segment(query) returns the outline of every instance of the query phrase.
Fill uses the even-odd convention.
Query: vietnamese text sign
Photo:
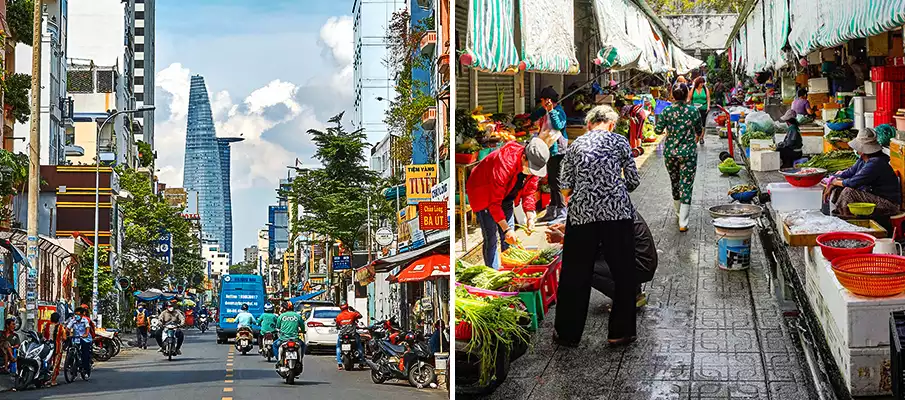
[[[432,196],[431,192],[433,187],[437,182],[437,166],[433,164],[417,164],[406,166],[406,191],[407,203],[414,205],[421,201],[431,200]]]
[[[375,235],[375,239],[378,244],[382,246],[386,246],[390,245],[393,241],[394,237],[393,233],[391,229],[386,227],[384,227],[377,230]]]
[[[422,230],[445,230],[449,228],[448,221],[448,217],[447,202],[441,201],[423,201],[418,204],[418,208],[419,228]]]
[[[347,255],[341,256],[333,256],[333,271],[340,270],[351,269],[351,256]]]
[[[450,182],[450,178],[447,179],[434,185],[431,191],[431,201],[443,201],[448,200],[449,186]]]

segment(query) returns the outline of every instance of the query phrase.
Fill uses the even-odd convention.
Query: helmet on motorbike
[[[247,311],[249,307],[248,306],[247,304],[242,304],[241,309],[241,310],[246,311]]]
[[[341,311],[347,311],[348,309],[349,308],[347,303],[345,303],[341,305],[340,306]]]
[[[274,306],[270,303],[266,303],[264,306],[264,311],[267,312],[272,312],[274,308]]]

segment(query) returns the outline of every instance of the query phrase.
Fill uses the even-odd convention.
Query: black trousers
[[[550,157],[548,164],[548,184],[550,188],[551,198],[549,205],[551,207],[556,207],[560,208],[564,206],[563,196],[560,190],[560,181],[561,163],[564,157],[563,153]]]
[[[564,240],[563,261],[557,296],[557,308],[555,326],[558,337],[563,340],[573,342],[580,342],[585,326],[589,305],[593,272],[596,259],[601,251],[609,266],[615,285],[612,310],[609,319],[608,337],[613,340],[636,335],[636,297],[638,284],[635,267],[635,242],[632,219],[615,221],[602,221],[578,225],[567,223]]]
[[[779,148],[778,151],[780,155],[781,161],[781,168],[792,168],[794,161],[802,158],[803,154],[801,150],[796,151],[789,148]]]

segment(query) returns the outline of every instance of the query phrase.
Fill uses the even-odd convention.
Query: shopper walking
[[[684,84],[677,84],[673,88],[675,103],[664,110],[658,118],[655,130],[658,134],[667,133],[664,145],[664,152],[666,167],[670,176],[673,199],[675,203],[680,232],[687,231],[691,200],[697,161],[696,144],[700,140],[701,128],[702,124],[700,114],[696,108],[685,103],[688,96],[688,87]]]
[[[566,152],[562,165],[562,192],[568,199],[570,208],[565,229],[563,263],[558,290],[554,342],[575,348],[581,340],[587,317],[594,266],[600,251],[609,266],[615,285],[612,310],[609,320],[608,340],[611,345],[628,344],[636,338],[636,299],[637,281],[635,268],[634,207],[628,194],[640,185],[640,178],[626,138],[612,132],[619,116],[610,106],[598,106],[588,112],[586,119],[588,132],[574,141]]]
[[[567,116],[559,102],[559,95],[551,85],[540,91],[541,106],[530,116],[531,122],[538,122],[540,127],[540,136],[550,147],[550,157],[548,163],[547,177],[550,190],[550,202],[543,217],[538,222],[562,221],[566,218],[567,210],[560,189],[560,167],[568,142],[566,131]]]
[[[700,135],[698,139],[700,143],[703,143],[704,133],[706,122],[707,114],[711,106],[711,96],[710,89],[707,87],[705,78],[702,75],[693,80],[693,89],[688,95],[688,102],[697,108],[700,114],[701,122],[701,128]]]
[[[521,204],[526,214],[528,230],[533,230],[536,216],[535,211],[536,203],[535,196],[539,177],[546,175],[549,156],[549,149],[547,144],[539,138],[533,138],[527,145],[511,142],[491,153],[475,167],[466,183],[466,193],[477,218],[483,234],[483,254],[485,264],[495,269],[500,269],[500,254],[498,250],[506,251],[510,245],[517,242],[514,230],[514,208]]]
[[[137,309],[135,312],[134,320],[136,324],[137,338],[137,347],[143,349],[147,349],[147,344],[150,327],[150,318],[151,314],[150,311],[145,308],[144,304],[139,304]]]

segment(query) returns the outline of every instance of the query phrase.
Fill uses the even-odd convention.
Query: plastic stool
[[[525,304],[528,312],[531,318],[531,322],[530,329],[533,331],[537,331],[540,321],[544,319],[544,309],[541,298],[541,295],[539,291],[535,291],[531,292],[520,292],[518,296]]]

